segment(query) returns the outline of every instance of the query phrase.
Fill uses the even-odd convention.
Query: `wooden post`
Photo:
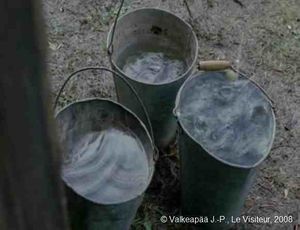
[[[42,45],[40,38],[41,18],[36,15],[42,11],[38,8],[33,0],[0,0],[0,7],[0,230],[63,230],[67,229],[64,207],[63,192],[59,175],[59,155],[50,134],[52,112],[49,112],[49,104],[47,103],[46,78],[44,70],[44,59],[42,49],[46,47]]]

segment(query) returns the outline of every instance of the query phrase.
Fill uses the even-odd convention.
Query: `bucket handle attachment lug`
[[[123,76],[115,71],[110,69],[106,67],[85,67],[71,73],[64,82],[59,91],[55,99],[54,105],[53,107],[54,111],[57,107],[58,103],[58,101],[68,82],[75,76],[79,73],[82,72],[92,70],[96,70],[109,72],[113,74],[122,80],[130,89],[134,94],[140,105],[141,106],[147,121],[149,129],[150,134],[154,148],[154,161],[156,161],[158,157],[158,152],[156,147],[153,142],[154,138],[152,125],[150,120],[149,115],[143,102],[134,88]]]

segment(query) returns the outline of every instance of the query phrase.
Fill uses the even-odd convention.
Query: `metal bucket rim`
[[[161,11],[165,13],[167,13],[177,18],[187,26],[190,30],[195,41],[196,45],[195,49],[196,51],[195,56],[192,62],[187,70],[177,78],[171,81],[162,83],[146,83],[144,82],[130,77],[126,74],[123,71],[114,61],[111,57],[110,60],[113,66],[123,75],[133,81],[141,84],[157,86],[160,85],[165,85],[173,83],[180,80],[186,76],[194,67],[197,61],[198,57],[198,51],[199,45],[197,37],[193,29],[190,24],[186,22],[175,14],[167,10],[154,7],[142,7],[144,8],[140,8],[133,10],[132,10],[119,17],[117,23],[120,19],[121,20],[130,14],[134,13],[138,11],[149,10],[154,10]],[[114,25],[112,25],[108,33],[107,38],[107,49],[108,47],[111,39],[111,35],[113,28]]]
[[[145,125],[138,116],[134,113],[128,108],[120,103],[117,102],[113,100],[107,98],[95,97],[91,97],[89,98],[81,99],[74,102],[72,102],[68,104],[56,112],[55,117],[55,119],[58,115],[60,113],[67,109],[69,107],[73,105],[78,103],[82,103],[90,101],[107,101],[112,103],[118,106],[119,106],[128,112],[132,115],[138,120],[140,124],[145,130],[148,137],[151,143],[151,145],[153,148],[154,151],[155,149],[151,135],[150,135],[148,130]]]
[[[113,203],[100,203],[86,198],[81,195],[65,182],[66,185],[71,188],[71,190],[80,196],[87,200],[96,204],[111,205],[117,204],[121,204],[135,199],[144,193],[148,188],[152,180],[154,174],[155,164],[153,157],[155,154],[155,147],[153,143],[153,141],[144,123],[138,118],[136,114],[123,105],[113,100],[106,98],[95,97],[91,97],[89,98],[81,99],[70,103],[65,106],[57,112],[56,113],[54,117],[57,118],[58,115],[70,107],[76,104],[84,103],[92,101],[105,101],[110,102],[120,107],[129,113],[136,118],[139,123],[142,127],[146,134],[151,144],[152,151],[151,152],[153,156],[152,156],[148,159],[149,169],[149,175],[147,183],[147,185],[143,191],[135,197],[125,201]]]
[[[265,155],[258,161],[254,164],[249,166],[241,165],[229,162],[221,158],[207,150],[203,145],[196,140],[184,126],[181,121],[180,116],[177,111],[179,104],[180,99],[183,89],[188,81],[189,81],[196,77],[199,77],[200,74],[206,72],[204,71],[197,71],[186,79],[184,83],[181,86],[177,93],[175,103],[175,107],[173,111],[173,113],[177,120],[180,126],[186,134],[212,157],[218,161],[226,165],[237,168],[244,169],[251,169],[256,167],[260,165],[269,155],[275,138],[276,130],[276,117],[273,109],[271,105],[271,114],[272,118],[274,121],[272,129],[273,130],[272,134],[271,141],[268,147]],[[257,86],[250,81],[249,81],[253,86],[258,88],[261,91]],[[270,102],[267,97],[263,94],[263,95],[269,103],[271,103]]]

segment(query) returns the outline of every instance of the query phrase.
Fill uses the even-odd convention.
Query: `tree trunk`
[[[59,173],[59,155],[51,136],[51,123],[47,92],[45,87],[46,78],[44,68],[43,46],[41,36],[42,20],[37,14],[41,12],[33,0],[0,0],[0,7],[0,135],[0,230],[17,230],[22,229],[35,230],[63,230],[67,229],[62,188]]]

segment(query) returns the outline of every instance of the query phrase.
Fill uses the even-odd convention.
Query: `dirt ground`
[[[188,0],[189,12],[183,0],[126,0],[122,13],[132,9],[151,6],[169,10],[191,23],[199,40],[199,60],[214,59],[227,59],[232,61],[237,68],[243,70],[264,88],[275,103],[277,122],[276,138],[270,155],[262,165],[255,185],[252,189],[243,209],[243,214],[255,216],[281,216],[292,215],[296,223],[300,208],[300,91],[300,0],[294,0]],[[48,68],[53,99],[69,73],[81,67],[101,65],[109,66],[106,51],[106,37],[117,11],[119,1],[113,0],[43,0],[44,14],[46,21],[49,49]],[[172,146],[161,155],[153,181],[146,195],[145,200],[139,211],[134,223],[133,229],[184,229],[188,226],[179,225],[167,226],[160,223],[159,219],[161,215],[179,214],[178,156],[176,152],[176,146]],[[72,82],[60,99],[60,106],[80,98],[95,96],[115,97],[112,78],[104,73],[102,79],[91,75],[78,78]],[[234,226],[234,229],[284,229],[291,230],[300,228],[293,228],[294,224],[242,224]]]

